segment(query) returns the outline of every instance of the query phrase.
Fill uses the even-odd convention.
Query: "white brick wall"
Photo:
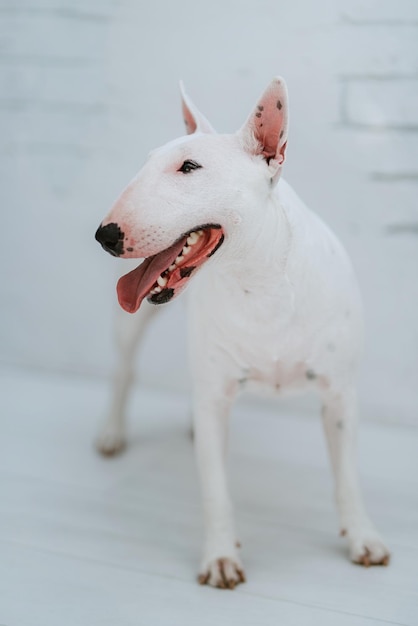
[[[340,47],[339,70],[344,76],[362,78],[383,78],[392,77],[396,79],[404,77],[416,76],[418,69],[417,31],[418,23],[408,22],[400,24],[396,22],[392,23],[388,20],[383,23],[372,23],[360,21],[355,23],[342,20],[338,27],[338,39]]]
[[[338,28],[338,36],[340,43],[340,52],[338,72],[341,85],[340,123],[348,129],[356,127],[369,131],[369,140],[376,142],[371,136],[371,132],[378,131],[388,144],[393,143],[397,149],[390,150],[397,161],[405,159],[405,152],[400,145],[403,141],[408,145],[407,154],[415,156],[418,146],[418,3],[411,0],[394,3],[386,1],[371,1],[351,0],[341,2],[341,21]],[[409,174],[415,169],[418,173],[418,161],[414,158],[405,169]]]
[[[365,78],[364,80],[347,80],[344,96],[344,122],[349,125],[365,126],[370,130],[378,129],[387,130],[391,129],[413,131],[418,132],[418,79],[401,79],[396,78],[380,79]]]
[[[414,0],[397,0],[395,3],[388,0],[343,0],[341,3],[341,14],[343,18],[354,23],[364,23],[373,25],[381,23],[388,23],[392,25],[409,24],[414,23],[418,26],[418,3]]]
[[[362,279],[368,321],[369,349],[366,357],[367,379],[363,379],[364,394],[375,394],[376,406],[380,404],[379,413],[395,420],[406,418],[417,423],[418,394],[416,388],[418,369],[417,353],[418,335],[415,310],[418,302],[418,290],[416,286],[418,220],[418,3],[411,0],[400,2],[352,0],[340,3],[340,21],[338,26],[340,46],[338,77],[340,84],[340,105],[339,134],[347,138],[353,149],[359,174],[358,182],[363,181],[362,196],[358,200],[362,213],[355,211],[359,238],[367,236],[362,247]]]
[[[368,343],[361,385],[364,413],[374,418],[418,423],[417,409],[418,335],[416,308],[418,301],[418,211],[418,2],[414,0],[325,0],[279,3],[275,0],[214,0],[210,3],[127,0],[4,0],[0,7],[0,163],[2,220],[0,357],[4,362],[64,371],[108,375],[112,361],[111,323],[116,270],[122,273],[127,266],[104,255],[92,239],[96,226],[116,195],[140,165],[149,150],[182,132],[177,83],[183,77],[190,93],[219,130],[231,132],[242,123],[261,89],[278,72],[288,79],[291,102],[291,131],[286,175],[309,204],[329,222],[348,248],[357,269],[365,301],[368,329]],[[167,307],[146,341],[141,370],[147,383],[185,388],[184,318],[181,301]]]

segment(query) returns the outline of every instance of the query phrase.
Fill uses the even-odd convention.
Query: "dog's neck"
[[[242,221],[230,235],[230,239],[218,259],[214,259],[212,270],[222,282],[233,283],[244,290],[251,290],[258,285],[264,285],[272,279],[276,285],[285,275],[291,240],[291,229],[286,209],[281,199],[280,191],[276,189],[268,198],[264,205],[257,209],[258,218],[250,222]]]

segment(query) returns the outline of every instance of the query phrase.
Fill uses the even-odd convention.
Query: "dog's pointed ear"
[[[287,142],[288,120],[288,101],[286,83],[281,77],[275,77],[264,92],[253,111],[243,126],[238,132],[245,150],[255,155],[263,156],[271,172],[271,178],[273,183],[277,182],[284,162]]]
[[[186,93],[183,82],[180,80],[180,87],[182,102],[182,109],[184,121],[186,128],[187,134],[192,134],[196,132],[209,133],[214,133],[216,132],[206,118],[197,108]]]

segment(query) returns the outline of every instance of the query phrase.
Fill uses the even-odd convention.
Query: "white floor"
[[[106,404],[106,390],[103,383],[1,370],[0,381],[1,400],[0,501],[0,624],[8,626],[213,626],[352,626],[380,624],[418,625],[418,429],[362,423],[360,459],[364,488],[370,511],[394,552],[390,567],[364,569],[348,562],[344,540],[338,537],[332,494],[332,485],[319,419],[275,413],[242,402],[234,414],[231,436],[230,477],[248,582],[232,592],[200,587],[194,582],[202,533],[198,491],[191,442],[187,434],[187,398],[136,391],[131,408],[131,445],[122,457],[108,460],[98,457],[91,444],[98,419]]]

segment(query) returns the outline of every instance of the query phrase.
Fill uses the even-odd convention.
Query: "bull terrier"
[[[389,551],[365,511],[357,477],[355,451],[357,414],[356,373],[362,349],[363,324],[359,291],[350,261],[340,242],[315,213],[311,212],[281,177],[288,136],[288,98],[284,79],[277,77],[268,86],[243,126],[234,134],[217,134],[182,89],[182,105],[187,134],[153,151],[135,178],[130,182],[96,232],[96,238],[107,252],[118,257],[144,259],[138,267],[119,279],[117,289],[119,303],[126,312],[139,314],[119,326],[120,362],[116,374],[112,406],[98,439],[98,448],[107,455],[120,451],[124,442],[124,418],[126,399],[132,376],[132,361],[136,345],[156,307],[172,300],[188,286],[188,334],[193,390],[194,439],[204,507],[205,541],[198,582],[221,588],[232,588],[246,580],[239,552],[225,470],[226,439],[229,413],[234,397],[248,383],[279,392],[315,388],[321,396],[323,422],[334,474],[341,533],[347,537],[351,560],[365,566],[389,563]]]

